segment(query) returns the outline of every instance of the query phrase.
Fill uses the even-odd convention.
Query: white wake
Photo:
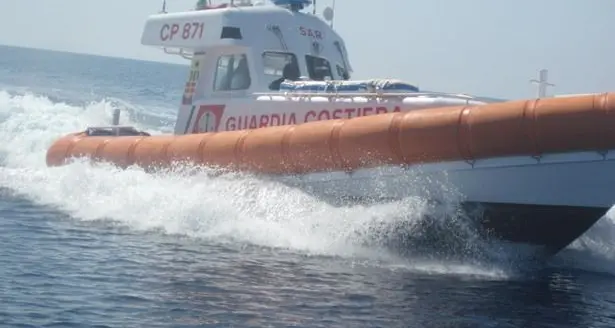
[[[189,174],[175,172],[148,174],[137,168],[121,170],[108,166],[78,162],[64,167],[46,168],[45,155],[48,146],[61,135],[80,130],[90,125],[109,124],[114,108],[122,109],[122,124],[132,124],[153,133],[169,132],[171,127],[140,123],[138,117],[167,117],[173,114],[174,108],[168,108],[166,112],[149,113],[143,108],[116,99],[93,102],[83,106],[69,105],[37,94],[0,91],[0,156],[3,165],[0,169],[0,186],[14,191],[41,205],[53,206],[79,220],[112,220],[136,229],[159,229],[167,233],[187,235],[220,243],[245,243],[267,247],[285,248],[292,251],[325,256],[356,257],[387,261],[425,272],[470,274],[491,277],[506,276],[506,268],[489,265],[454,263],[444,261],[402,260],[379,246],[378,242],[385,239],[393,232],[392,228],[402,224],[412,232],[425,214],[446,217],[441,208],[436,208],[419,198],[409,198],[395,203],[345,208],[334,207],[286,186],[241,175],[226,175],[214,178],[206,171]],[[599,223],[600,227],[583,237],[582,242],[575,246],[613,263],[611,253],[614,244],[611,240],[615,227],[612,219],[604,219]],[[607,237],[602,235],[609,228]]]

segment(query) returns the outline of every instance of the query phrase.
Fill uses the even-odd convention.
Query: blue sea
[[[45,150],[58,136],[94,125],[109,124],[115,108],[122,110],[121,124],[131,124],[155,134],[171,133],[188,67],[176,65],[0,46],[0,299],[0,327],[615,327],[615,215],[608,214],[580,239],[546,263],[528,262],[513,248],[487,246],[474,238],[438,238],[431,246],[410,252],[388,247],[386,241],[400,224],[418,239],[425,238],[421,223],[427,215],[443,222],[452,218],[445,208],[435,209],[416,197],[389,204],[335,208],[289,187],[239,174],[214,177],[205,173],[146,173],[138,169],[119,170],[111,166],[93,166],[83,161],[59,168],[46,168]],[[465,256],[451,256],[445,249],[467,249]]]

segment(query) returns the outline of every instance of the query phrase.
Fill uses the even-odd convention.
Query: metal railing
[[[185,59],[190,60],[192,60],[194,53],[193,51],[187,51],[183,48],[178,48],[178,50],[171,50],[170,48],[164,47],[163,46],[163,51],[167,54],[174,55],[178,55]],[[176,48],[171,48],[174,49]]]
[[[306,92],[299,90],[292,90],[286,91],[270,92],[256,92],[252,95],[263,96],[278,96],[301,97],[328,97],[351,98],[357,97],[376,98],[397,98],[416,97],[451,98],[469,100],[475,100],[479,98],[470,95],[438,92],[354,92],[334,91],[312,92]]]

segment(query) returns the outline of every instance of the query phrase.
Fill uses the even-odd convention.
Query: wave
[[[4,141],[0,146],[0,187],[9,189],[40,205],[51,206],[79,220],[107,220],[120,223],[133,229],[158,230],[238,247],[250,245],[280,249],[312,255],[360,259],[431,273],[447,273],[493,277],[509,277],[514,270],[511,260],[517,256],[511,251],[502,252],[502,245],[495,246],[479,240],[472,232],[466,220],[453,210],[458,201],[456,195],[449,194],[441,205],[436,206],[421,198],[409,198],[392,203],[364,206],[334,207],[295,189],[270,181],[263,181],[249,175],[239,174],[218,175],[208,169],[190,170],[184,168],[151,174],[137,168],[121,170],[111,166],[78,161],[64,167],[48,168],[45,164],[45,154],[48,146],[61,135],[83,129],[87,126],[109,124],[114,110],[118,107],[122,113],[122,124],[130,124],[153,133],[168,133],[172,130],[173,108],[153,109],[115,98],[80,103],[72,103],[27,91],[3,90],[0,94],[0,137]],[[595,261],[613,263],[601,268],[615,273],[615,262],[612,255],[614,226],[612,217],[606,217],[564,253],[568,262],[581,254],[591,253]],[[405,238],[403,244],[417,251],[401,255],[389,250],[398,238]]]

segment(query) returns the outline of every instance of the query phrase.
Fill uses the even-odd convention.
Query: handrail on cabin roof
[[[477,97],[469,95],[435,92],[404,92],[400,93],[382,92],[336,92],[332,91],[326,92],[308,92],[289,90],[282,92],[258,92],[252,93],[253,95],[270,96],[311,96],[334,97],[385,97],[383,98],[392,97],[413,97],[430,96],[434,97],[438,96],[472,100],[473,99],[477,99]]]

